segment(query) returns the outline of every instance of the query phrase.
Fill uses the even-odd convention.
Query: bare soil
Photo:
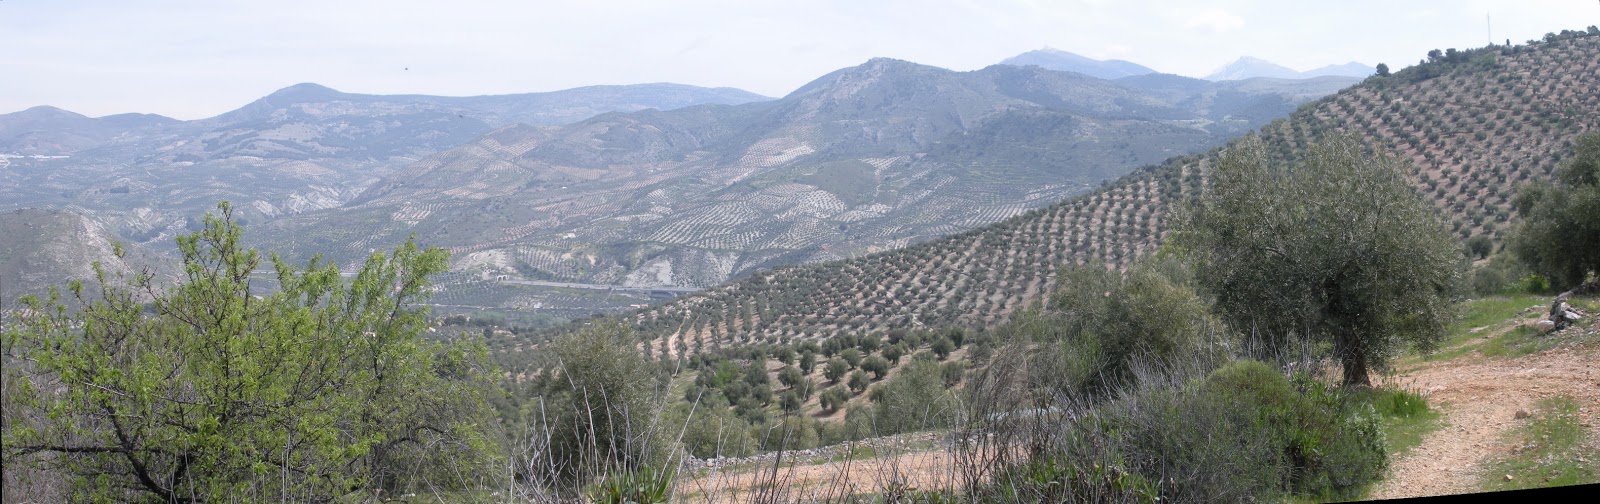
[[[1485,464],[1512,451],[1508,433],[1532,420],[1518,417],[1518,411],[1532,413],[1537,402],[1544,398],[1566,396],[1579,403],[1581,423],[1588,429],[1591,446],[1600,446],[1600,364],[1600,345],[1592,341],[1583,344],[1560,347],[1512,359],[1490,359],[1476,353],[1447,361],[1426,363],[1397,375],[1400,385],[1419,390],[1444,416],[1447,425],[1425,437],[1421,444],[1393,463],[1391,476],[1376,487],[1371,498],[1380,499],[1456,494],[1478,491],[1484,477]]]

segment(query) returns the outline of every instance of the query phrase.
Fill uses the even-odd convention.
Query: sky
[[[46,104],[92,116],[138,111],[191,120],[217,115],[296,82],[316,82],[348,93],[474,95],[551,91],[588,85],[670,82],[712,87],[732,87],[779,97],[826,73],[884,56],[961,71],[978,69],[1026,51],[1049,47],[1100,59],[1124,59],[1167,73],[1201,77],[1242,56],[1258,57],[1299,70],[1354,61],[1400,68],[1418,62],[1430,49],[1482,47],[1488,43],[1523,42],[1549,32],[1600,24],[1600,0],[1367,0],[1314,2],[1271,0],[1201,0],[1158,2],[1127,0],[883,0],[789,1],[739,0],[497,1],[477,0],[193,0],[0,0],[0,114]]]

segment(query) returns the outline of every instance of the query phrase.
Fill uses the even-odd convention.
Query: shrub
[[[902,367],[895,376],[882,386],[883,398],[876,406],[876,426],[880,435],[889,435],[931,428],[948,427],[952,425],[961,405],[954,395],[945,390],[938,363],[926,361],[914,361]]]
[[[1068,402],[1056,404],[1062,409],[1084,412],[1049,428],[1041,450],[1033,457],[1001,467],[987,491],[1002,501],[1081,501],[1140,502],[1162,501],[1223,502],[1282,500],[1286,494],[1339,499],[1359,496],[1360,488],[1381,476],[1388,465],[1378,412],[1369,404],[1346,396],[1342,390],[1305,377],[1291,380],[1264,363],[1240,360],[1197,380],[1142,379],[1138,387],[1125,390],[1114,400],[1094,408]]]

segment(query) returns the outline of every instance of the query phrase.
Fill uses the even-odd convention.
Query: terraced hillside
[[[1054,287],[1054,270],[1063,263],[1101,258],[1115,266],[1153,252],[1167,231],[1169,210],[1202,191],[1213,153],[1175,158],[1137,171],[1099,190],[986,227],[897,250],[848,260],[773,270],[627,315],[659,349],[674,355],[749,341],[781,341],[900,328],[958,325],[981,326],[1005,317]],[[1333,131],[1354,132],[1417,162],[1407,179],[1449,216],[1461,238],[1482,234],[1497,238],[1516,217],[1508,201],[1517,182],[1545,176],[1568,154],[1573,137],[1600,127],[1600,36],[1570,32],[1528,45],[1436,54],[1430,62],[1365,82],[1302,107],[1288,119],[1272,123],[1259,132],[1280,159],[1289,159],[1317,135]]]
[[[1037,68],[999,65],[972,72],[957,72],[895,60],[877,59],[824,76],[780,100],[729,107],[712,106],[606,115],[557,129],[510,127],[420,161],[377,184],[344,208],[304,214],[272,224],[265,239],[303,254],[324,252],[342,263],[358,260],[377,244],[397,242],[412,232],[424,243],[452,248],[452,271],[470,276],[633,286],[710,286],[762,268],[859,256],[965,230],[1026,212],[1123,174],[1135,166],[1210,147],[1354,81],[1209,83],[1119,82]],[[447,303],[546,306],[529,295],[480,292],[483,282],[450,284],[440,296]]]

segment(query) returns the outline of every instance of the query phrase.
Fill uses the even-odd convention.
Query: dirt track
[[[1431,404],[1444,412],[1445,427],[1428,435],[1421,444],[1393,463],[1391,476],[1375,489],[1372,498],[1379,499],[1454,494],[1477,491],[1484,464],[1511,449],[1506,440],[1507,432],[1530,421],[1516,418],[1518,410],[1532,412],[1540,399],[1558,396],[1568,396],[1579,404],[1581,421],[1588,429],[1592,446],[1600,446],[1600,382],[1600,345],[1592,343],[1553,349],[1513,359],[1490,359],[1474,354],[1447,361],[1426,364],[1397,376],[1398,384],[1422,391]]]

